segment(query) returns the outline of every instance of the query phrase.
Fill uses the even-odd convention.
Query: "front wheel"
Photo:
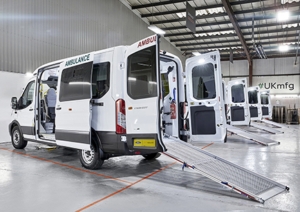
[[[28,142],[27,141],[23,139],[23,135],[22,135],[18,126],[14,126],[16,127],[13,127],[11,135],[12,146],[13,145],[15,149],[24,149],[27,145]]]
[[[147,160],[150,160],[160,157],[161,154],[159,153],[152,153],[150,154],[141,155]]]
[[[100,149],[96,147],[94,143],[92,143],[91,148],[91,150],[81,150],[79,154],[80,161],[83,167],[84,167],[87,169],[91,169],[93,170],[98,169],[102,166],[104,161],[100,156]]]

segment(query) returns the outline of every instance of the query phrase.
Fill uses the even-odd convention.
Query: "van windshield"
[[[158,96],[157,88],[156,57],[156,45],[151,47],[147,48],[133,54],[128,57],[127,74],[127,87],[128,95],[133,99],[139,99],[153,97]]]
[[[193,96],[194,98],[199,100],[204,99],[212,99],[216,97],[215,79],[214,72],[214,67],[212,63],[201,65],[195,66],[192,70],[192,76]]]

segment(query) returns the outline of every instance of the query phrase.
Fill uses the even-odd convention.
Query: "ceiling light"
[[[289,46],[287,45],[280,45],[278,49],[280,50],[278,51],[285,52],[289,50]]]
[[[277,12],[277,20],[281,22],[286,21],[289,19],[290,14],[288,10],[281,10]]]
[[[198,52],[193,52],[191,53],[195,56],[198,56],[202,54]]]
[[[149,25],[148,28],[149,29],[157,34],[165,34],[165,30],[164,32],[163,30],[159,28],[154,25]]]

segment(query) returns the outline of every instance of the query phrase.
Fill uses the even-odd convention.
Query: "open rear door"
[[[245,78],[241,79],[239,79],[233,80],[228,82],[227,91],[229,108],[230,112],[230,119],[231,125],[249,125],[250,121],[250,115],[248,102],[248,98],[247,79]]]
[[[270,91],[268,90],[261,90],[260,93],[261,102],[262,116],[264,118],[272,119],[272,108],[270,96]]]
[[[189,110],[190,136],[191,141],[204,142],[224,142],[226,134],[226,125],[222,84],[220,60],[219,52],[216,51],[190,58],[186,62],[186,82],[187,98]]]
[[[154,35],[135,43],[127,48],[126,53],[126,79],[124,96],[124,100],[121,99],[117,100],[124,109],[117,117],[117,125],[120,125],[121,130],[117,133],[127,135],[127,145],[129,149],[134,154],[145,154],[165,151],[165,147],[162,141],[161,134],[161,98],[160,78],[159,57],[159,39],[158,35]],[[124,122],[119,122],[120,118]]]
[[[253,86],[255,87],[249,87],[248,90],[248,98],[250,114],[251,120],[261,120],[262,118],[261,106],[261,102],[259,88],[258,86]]]
[[[93,61],[93,53],[87,54],[68,59],[64,62],[61,65],[58,81],[57,100],[56,107],[55,136],[57,145],[79,149],[90,150],[91,111],[91,107],[90,103],[91,97],[91,81]]]

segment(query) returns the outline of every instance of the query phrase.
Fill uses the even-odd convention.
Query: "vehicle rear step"
[[[229,132],[237,135],[248,139],[260,144],[267,146],[280,144],[281,143],[268,138],[260,136],[254,133],[251,133],[245,130],[230,125],[226,125],[227,129],[227,132]]]
[[[263,203],[268,199],[284,191],[289,191],[288,187],[241,167],[190,144],[174,138],[164,138],[164,143],[166,146],[167,150],[164,154],[182,163],[186,167],[188,167],[210,179],[236,192],[256,201]]]

